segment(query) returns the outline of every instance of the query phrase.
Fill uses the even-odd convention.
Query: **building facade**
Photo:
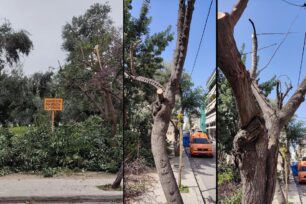
[[[206,115],[206,120],[205,125],[206,123],[206,129],[209,136],[213,138],[216,138],[216,71],[214,71],[211,75],[207,81],[206,86],[206,88],[208,91],[206,103],[205,113]]]

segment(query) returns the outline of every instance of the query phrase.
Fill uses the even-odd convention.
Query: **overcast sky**
[[[123,5],[122,0],[63,0],[54,0],[50,1],[34,0],[29,0],[25,1],[21,0],[0,0],[1,4],[0,11],[0,23],[2,24],[5,19],[9,20],[15,30],[25,29],[30,33],[30,37],[34,44],[34,48],[29,56],[23,57],[21,61],[23,64],[23,70],[26,75],[29,75],[39,71],[42,72],[48,70],[48,67],[58,67],[58,59],[63,64],[67,54],[61,49],[61,47],[63,41],[61,35],[63,26],[67,23],[70,22],[73,16],[78,16],[84,14],[91,5],[95,3],[103,3],[108,2],[112,9],[111,13],[111,17],[115,23],[116,26],[122,27],[123,20]]]

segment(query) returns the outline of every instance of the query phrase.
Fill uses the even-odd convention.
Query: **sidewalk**
[[[201,194],[194,175],[190,165],[189,160],[185,153],[183,155],[183,160],[182,181],[182,185],[184,186],[188,186],[189,188],[189,193],[181,193],[184,203],[189,204],[204,204]],[[165,204],[167,203],[157,173],[151,173],[148,175],[155,179],[155,181],[152,185],[151,189],[143,195],[135,199],[134,198],[134,203],[146,203]],[[170,158],[170,160],[172,167],[176,179],[176,181],[178,177],[179,163],[179,157],[172,157],[174,158]]]
[[[98,185],[111,184],[114,180],[116,175],[97,174],[89,176],[81,175],[65,176],[50,178],[44,178],[40,176],[17,174],[12,174],[4,177],[0,177],[0,203],[19,203],[27,201],[33,201],[39,203],[60,202],[64,203],[87,202],[95,203],[108,202],[113,202],[122,203],[122,191],[104,191],[97,188]]]
[[[289,176],[288,193],[288,202],[290,202],[296,204],[301,204],[301,200],[299,194],[299,190],[298,192],[297,186],[293,177],[292,172],[290,172]],[[272,204],[277,204],[279,203],[275,194]],[[285,186],[282,186],[282,187],[284,191]]]

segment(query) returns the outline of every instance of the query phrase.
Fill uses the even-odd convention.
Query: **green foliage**
[[[218,154],[220,151],[220,155],[224,153],[230,154],[233,147],[233,140],[238,130],[238,113],[236,108],[235,99],[231,88],[229,83],[221,71],[222,70],[218,70],[218,74],[219,74],[217,83],[218,89],[218,96],[217,103],[218,107],[217,111],[218,117],[217,123],[218,127],[223,127],[217,129],[219,137],[217,137],[218,144]]]
[[[122,38],[120,33],[121,29],[115,27],[110,17],[111,7],[107,4],[101,4],[95,3],[84,14],[77,17],[73,17],[71,21],[65,25],[62,33],[63,39],[63,48],[68,54],[67,63],[62,67],[55,78],[56,83],[58,87],[57,94],[63,97],[65,102],[65,106],[61,116],[63,122],[74,121],[84,121],[89,115],[98,114],[107,121],[111,120],[109,115],[105,109],[110,110],[114,109],[117,116],[122,115],[122,91],[123,87],[122,70]],[[108,107],[106,94],[111,94],[112,108]],[[99,64],[97,56],[99,56],[102,62]],[[99,50],[92,51],[97,45]],[[119,122],[122,117],[118,117]]]
[[[222,203],[227,204],[241,204],[242,202],[242,191],[241,189],[237,189],[236,191],[229,196],[224,199]]]
[[[17,136],[21,136],[25,135],[29,128],[25,126],[16,126],[18,127],[13,127],[9,128],[10,132],[14,135]]]
[[[262,91],[262,93],[266,96],[264,97],[268,97],[274,88],[275,86],[276,88],[277,80],[275,74],[271,79],[267,81],[260,84],[259,87]]]
[[[230,182],[239,183],[240,181],[240,174],[238,169],[235,165],[231,164],[219,164],[218,173],[218,185],[224,185],[226,183]]]
[[[21,125],[27,125],[35,123],[40,123],[43,116],[47,114],[43,109],[42,105],[44,97],[52,96],[54,92],[52,88],[52,77],[53,73],[47,72],[43,74],[35,74],[31,77],[27,77],[22,74],[21,70],[16,69],[12,69],[11,73],[4,73],[0,74],[0,123],[7,126],[8,124]]]
[[[151,34],[149,28],[152,18],[148,16],[149,10],[149,2],[145,0],[142,6],[141,11],[139,16],[135,17],[131,16],[132,4],[132,0],[124,0],[124,67],[125,71],[131,71],[130,62],[130,48],[136,44],[133,60],[136,66],[135,69],[137,75],[153,78],[159,73],[165,70],[161,54],[169,43],[173,39],[173,35],[170,32],[170,27],[158,33]],[[126,79],[124,88],[125,100],[126,119],[124,128],[125,130],[125,154],[132,162],[138,155],[146,159],[146,164],[150,166],[154,165],[154,163],[151,151],[151,143],[152,115],[150,109],[150,105],[155,99],[155,89],[147,85]]]
[[[100,117],[93,116],[82,122],[56,128],[54,133],[51,133],[49,127],[33,127],[24,136],[15,136],[5,128],[1,128],[0,136],[1,144],[0,159],[1,157],[0,168],[10,167],[14,171],[42,171],[45,176],[51,176],[56,173],[56,168],[65,168],[77,170],[81,169],[93,171],[100,171],[115,172],[118,170],[120,162],[122,158],[122,150],[121,146],[122,140],[122,135],[117,135],[113,138],[110,134],[110,127],[103,125]]]
[[[288,125],[287,126],[286,131],[287,135],[287,139],[290,144],[295,145],[301,138],[305,137],[306,133],[306,125],[304,121],[300,120],[297,120],[294,116],[290,121]]]
[[[180,192],[183,193],[189,193],[189,187],[187,186],[185,186],[181,185],[183,186],[179,187]]]
[[[233,171],[232,171],[229,169],[228,169],[223,172],[219,174],[218,175],[218,185],[221,185],[225,183],[226,182],[231,182],[234,178]]]
[[[29,33],[27,31],[23,30],[17,31],[13,30],[11,24],[7,21],[1,25],[0,26],[0,57],[1,55],[0,62],[0,72],[4,67],[7,62],[11,65],[18,62],[20,58],[20,55],[23,54],[28,55],[33,46],[32,42],[29,37]]]

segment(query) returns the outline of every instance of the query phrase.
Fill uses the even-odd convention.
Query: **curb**
[[[113,202],[122,203],[123,201],[123,195],[92,195],[90,196],[86,195],[70,196],[66,195],[68,196],[4,196],[0,197],[0,203],[10,203],[31,202],[39,202],[50,203],[67,202],[71,203],[90,202]]]

